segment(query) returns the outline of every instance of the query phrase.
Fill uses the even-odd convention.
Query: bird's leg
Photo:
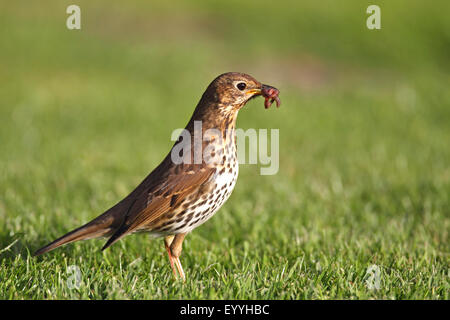
[[[170,247],[174,239],[174,236],[172,235],[164,238],[165,247],[167,251],[169,259],[170,264],[175,277],[177,277],[177,274],[174,265],[174,258],[172,255]]]
[[[179,257],[181,253],[182,249],[182,244],[186,234],[182,233],[183,234],[177,234],[173,240],[170,245],[170,250],[179,274],[180,276],[183,280],[184,283],[185,281],[185,274],[182,267]]]

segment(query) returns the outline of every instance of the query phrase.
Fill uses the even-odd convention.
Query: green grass
[[[0,6],[0,296],[4,299],[221,299],[449,299],[450,155],[450,102],[449,79],[450,26],[448,1],[377,1],[382,11],[382,30],[370,31],[365,28],[365,10],[371,1],[288,1],[284,3],[228,1],[173,2],[153,6],[146,1],[77,1],[82,10],[82,30],[70,31],[65,28],[65,8],[73,2],[56,0],[41,4],[23,1],[3,2]],[[239,115],[238,128],[276,128],[280,130],[280,171],[274,176],[259,176],[259,165],[242,165],[234,194],[216,216],[190,234],[185,241],[181,259],[189,278],[184,284],[173,279],[161,239],[151,240],[145,235],[128,236],[103,253],[99,251],[105,240],[93,240],[69,245],[34,259],[30,253],[53,239],[97,216],[130,192],[168,153],[172,129],[183,127],[208,83],[218,74],[228,71],[244,71],[281,90],[282,108],[265,110],[261,99],[251,101]],[[83,275],[80,289],[68,289],[69,265],[77,265]],[[367,269],[374,264],[380,269],[380,289],[367,288]]]

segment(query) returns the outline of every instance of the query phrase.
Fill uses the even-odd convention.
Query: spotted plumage
[[[126,235],[137,232],[146,232],[155,237],[163,237],[168,254],[170,263],[175,275],[177,270],[181,277],[185,277],[179,258],[183,241],[186,234],[205,222],[217,212],[231,195],[237,180],[239,168],[237,159],[235,130],[237,114],[247,101],[259,95],[265,96],[265,107],[276,101],[279,106],[278,90],[272,87],[263,85],[249,75],[238,73],[226,73],[216,78],[206,89],[185,129],[188,138],[182,134],[164,160],[124,199],[92,221],[74,230],[35,252],[36,256],[68,243],[80,240],[101,237],[110,237],[102,249],[107,248]]]

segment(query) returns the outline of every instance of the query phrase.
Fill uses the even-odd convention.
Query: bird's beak
[[[249,95],[255,96],[263,94],[262,93],[262,88],[257,88],[249,90],[246,93]]]
[[[251,89],[247,91],[247,94],[252,95],[265,95],[263,94],[269,92],[272,93],[276,93],[280,92],[274,87],[268,85],[262,84],[260,88]]]
[[[276,101],[277,108],[278,107],[279,107],[281,103],[279,96],[279,90],[274,87],[268,85],[262,84],[260,88],[251,89],[246,92],[250,97],[247,101],[251,99],[261,95],[265,98],[265,102],[264,103],[266,109],[270,107],[273,102]]]

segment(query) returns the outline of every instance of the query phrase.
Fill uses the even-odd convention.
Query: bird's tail
[[[127,213],[136,200],[135,199],[146,186],[144,181],[139,186],[120,202],[115,205],[93,220],[78,228],[64,235],[36,251],[33,255],[35,256],[43,254],[63,245],[76,241],[109,236],[115,233],[123,223]]]
[[[45,246],[36,251],[33,255],[35,256],[43,254],[63,245],[76,241],[90,239],[105,236],[112,233],[115,229],[113,226],[115,221],[111,215],[103,214],[90,222],[68,233],[57,239]]]

